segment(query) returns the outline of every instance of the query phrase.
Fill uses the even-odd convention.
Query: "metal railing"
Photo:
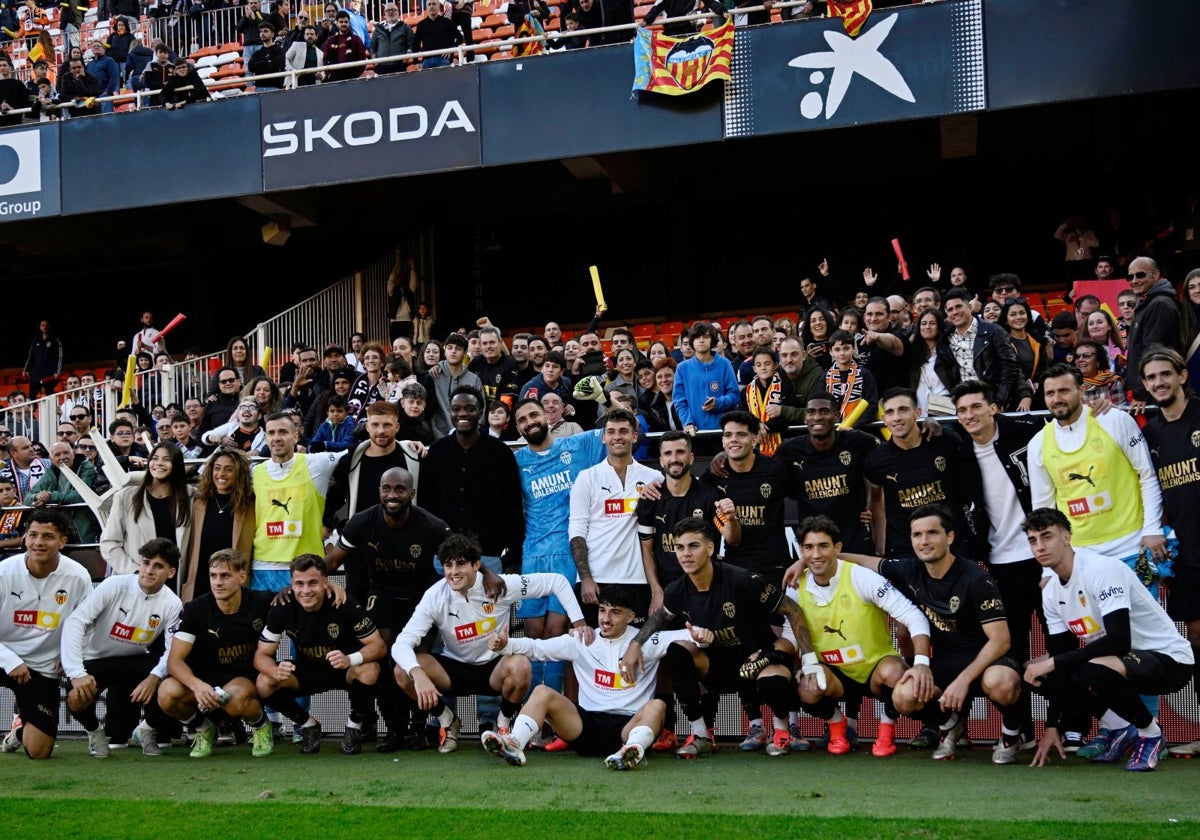
[[[381,65],[414,62],[430,57],[443,56],[456,59],[460,65],[464,63],[468,51],[478,54],[510,52],[513,47],[538,42],[548,45],[564,37],[565,30],[548,30],[541,35],[460,45],[443,49],[423,51],[388,57],[374,57],[359,61],[325,65],[320,68],[307,68],[253,76],[232,76],[205,86],[215,92],[223,89],[252,87],[258,82],[283,80],[285,87],[296,88],[300,76],[311,75],[320,76],[332,70],[356,69],[360,71]],[[142,109],[147,98],[159,96],[161,90],[142,90],[91,98],[89,102],[126,104],[133,101],[135,109]],[[584,37],[637,30],[642,24],[633,23],[577,30],[570,33],[571,37]],[[661,18],[654,23],[655,27],[670,23],[695,22],[712,19],[713,15],[706,12],[673,18]],[[69,108],[79,106],[80,100],[63,102],[43,108],[43,112],[65,112]],[[766,6],[751,6],[730,11],[731,16],[740,17],[749,13],[766,10]],[[785,9],[805,5],[806,0],[788,0],[774,4],[772,8]],[[33,108],[11,109],[7,114],[18,115],[33,113]],[[154,21],[145,21],[138,25],[144,27],[150,24],[161,25],[165,18]],[[244,14],[243,9],[217,10],[221,12],[237,11]],[[278,84],[268,84],[267,89],[277,89]],[[98,111],[82,116],[99,115]]]

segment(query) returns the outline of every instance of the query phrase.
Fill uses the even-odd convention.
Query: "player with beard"
[[[412,475],[402,468],[390,468],[381,477],[378,492],[380,503],[353,516],[341,529],[336,542],[326,547],[325,560],[327,573],[332,574],[352,552],[359,551],[366,561],[369,584],[366,610],[388,647],[408,621],[425,590],[437,579],[434,562],[438,547],[450,532],[445,522],[411,503],[415,494]],[[377,745],[377,752],[387,753],[399,749],[403,732],[409,732],[409,745],[420,748],[424,721],[413,719],[414,706],[387,676],[395,665],[384,660],[385,678],[379,684],[378,701],[389,735]]]
[[[713,488],[695,479],[691,471],[694,461],[691,437],[680,431],[669,431],[661,437],[659,463],[666,478],[663,484],[654,483],[645,489],[637,509],[638,528],[645,572],[651,591],[650,614],[661,608],[664,588],[684,575],[676,557],[672,530],[676,523],[687,517],[699,517],[716,525],[727,545],[737,545],[741,538],[741,529],[732,500],[723,497]],[[664,673],[659,679],[664,688],[655,696],[667,705],[667,724],[653,747],[656,752],[677,748],[674,695],[667,687]]]
[[[1013,764],[1020,746],[1017,741],[1020,725],[1021,665],[1006,655],[1011,644],[1004,606],[994,580],[975,563],[950,553],[955,536],[952,517],[943,505],[932,504],[919,507],[912,514],[910,526],[912,557],[888,558],[843,554],[841,558],[878,572],[921,608],[929,621],[935,654],[931,665],[935,686],[932,696],[923,699],[917,683],[901,682],[892,693],[896,710],[938,726],[939,744],[931,757],[936,760],[954,759],[974,698],[985,694],[1001,714],[1004,737],[996,744],[992,759],[995,764]]]
[[[845,550],[858,553],[883,553],[883,496],[881,488],[873,487],[869,493],[864,471],[864,458],[878,446],[878,438],[863,431],[837,428],[838,416],[833,395],[823,391],[811,394],[804,409],[804,421],[809,434],[785,441],[776,451],[775,458],[791,467],[795,484],[795,496],[801,521],[810,516],[825,516],[842,525]],[[878,526],[874,533],[870,523],[877,521]]]
[[[296,702],[296,698],[338,689],[347,690],[350,696],[350,712],[341,746],[342,752],[349,755],[361,752],[361,723],[374,715],[373,698],[380,673],[380,662],[388,651],[372,619],[353,600],[337,607],[327,593],[324,558],[314,554],[302,554],[289,564],[293,601],[270,608],[253,661],[258,672],[256,687],[258,695],[293,721],[302,734],[301,754],[318,753],[322,731],[319,722]],[[293,642],[295,660],[275,661],[275,654],[285,633]]]
[[[607,456],[601,430],[592,430],[566,438],[555,439],[550,434],[545,412],[536,398],[526,398],[517,404],[513,416],[517,431],[524,437],[528,445],[515,453],[524,504],[526,530],[521,566],[523,574],[555,572],[572,581],[576,574],[568,533],[570,491],[582,471],[599,463]],[[546,597],[527,598],[518,605],[517,616],[524,621],[525,637],[535,639],[554,639],[566,632],[568,624],[565,606],[552,594]],[[544,684],[560,692],[563,688],[564,668],[560,661],[532,661],[532,685]]]
[[[1141,362],[1143,386],[1162,411],[1149,420],[1144,431],[1162,491],[1163,507],[1167,522],[1174,528],[1179,541],[1167,605],[1170,617],[1185,624],[1187,637],[1194,654],[1200,654],[1200,518],[1195,515],[1200,508],[1200,470],[1197,465],[1200,454],[1200,402],[1190,398],[1188,372],[1183,358],[1177,351],[1159,345],[1148,348]],[[1200,740],[1170,748],[1170,754],[1182,756],[1200,756]],[[1200,691],[1200,669],[1194,669],[1193,690]]]

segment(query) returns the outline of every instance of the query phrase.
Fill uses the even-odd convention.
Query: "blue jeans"
[[[431,69],[450,66],[450,59],[443,54],[438,56],[431,56],[427,57],[422,60],[422,69]]]

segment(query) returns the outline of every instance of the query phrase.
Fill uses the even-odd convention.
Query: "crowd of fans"
[[[642,643],[688,606],[689,586],[713,585],[714,560],[788,624],[776,650],[747,677],[739,633],[771,634],[769,616],[752,630],[717,610],[670,643],[729,646],[705,672],[690,653],[667,656],[686,722],[676,720],[672,695],[659,691],[627,711],[634,731],[609,766],[632,767],[651,746],[694,758],[711,753],[712,695],[737,690],[748,722],[743,748],[781,755],[810,748],[797,720],[800,709],[824,721],[829,752],[850,749],[860,697],[879,697],[884,709],[876,755],[890,755],[895,716],[911,714],[927,726],[915,743],[951,758],[965,727],[965,696],[987,696],[1004,720],[992,761],[1004,764],[1035,743],[1028,691],[1047,691],[1052,707],[1035,761],[1065,748],[1141,770],[1155,769],[1163,740],[1154,696],[1179,690],[1192,676],[1193,653],[1152,597],[1118,600],[1117,611],[1046,620],[1051,660],[1029,659],[1030,618],[1041,603],[1040,570],[1050,568],[1065,582],[1085,559],[1090,581],[1119,586],[1127,564],[1143,587],[1169,577],[1171,614],[1200,642],[1200,571],[1191,524],[1200,423],[1185,381],[1196,357],[1200,269],[1188,269],[1178,291],[1161,267],[1184,271],[1195,254],[1182,230],[1070,270],[1122,285],[1113,313],[1095,296],[1025,295],[1020,277],[1002,272],[977,285],[962,267],[931,264],[919,279],[887,278],[869,268],[846,301],[828,260],[800,280],[793,314],[695,322],[678,333],[603,327],[603,305],[582,330],[504,333],[485,318],[442,339],[427,305],[407,300],[398,335],[388,344],[354,333],[346,346],[298,340],[279,369],[256,366],[245,339],[233,337],[209,376],[188,367],[179,402],[164,403],[144,376],[123,408],[96,425],[105,388],[120,390],[125,371],[63,372],[63,347],[43,320],[25,365],[29,393],[12,392],[0,428],[0,550],[15,555],[0,573],[22,575],[69,543],[96,544],[109,573],[147,595],[176,591],[188,604],[233,593],[226,578],[266,591],[294,586],[302,612],[349,609],[329,619],[346,634],[312,642],[337,673],[274,664],[279,638],[305,615],[273,611],[244,675],[228,676],[226,717],[251,724],[257,756],[271,751],[262,701],[286,713],[306,753],[319,749],[320,727],[294,697],[348,686],[352,709],[342,749],[357,752],[379,709],[387,725],[386,749],[424,745],[424,711],[433,714],[442,751],[456,749],[460,722],[441,696],[499,693],[499,708],[480,705],[485,747],[516,764],[539,738],[581,739],[573,712],[559,700],[562,673],[525,662],[571,657],[551,643],[571,620]],[[196,755],[210,751],[214,720],[244,731],[213,712],[220,682],[183,668],[185,653],[151,652],[160,625],[135,625],[140,713],[112,705],[103,732],[93,710],[106,673],[73,656],[71,702],[98,757],[127,737],[155,755],[158,735],[183,720],[199,735]],[[871,602],[907,625],[913,649],[875,651],[888,665],[857,689],[817,628],[824,554],[844,548],[852,559],[911,593],[927,624],[897,601]],[[491,605],[500,572],[532,574],[542,605],[519,612],[532,646],[507,641],[490,613],[449,630],[437,556],[445,561],[445,586]],[[983,562],[992,576],[946,598],[919,595],[933,583],[902,561],[915,553],[928,568],[957,568],[955,556]],[[20,406],[65,379],[54,443],[33,440],[36,425]],[[145,370],[173,363],[148,311],[129,348]],[[0,683],[17,691],[23,713],[36,698],[2,645],[19,631],[0,610]],[[804,521],[796,549],[811,566],[813,584],[791,568],[783,504],[790,498]],[[30,755],[49,754],[52,720],[38,714],[25,720]],[[351,603],[325,602],[326,573],[344,565]],[[419,522],[421,538],[399,549],[384,538]],[[1120,680],[1096,664],[1105,656],[1127,657]],[[695,486],[690,470],[695,453],[715,456]],[[1142,433],[1134,419],[1150,403],[1162,409]],[[420,646],[434,627],[443,632],[443,653]],[[944,654],[952,641],[974,651],[970,663]],[[958,607],[991,591],[970,622]],[[96,655],[130,656],[128,649],[96,643]],[[1046,661],[1073,675],[1070,685],[1048,674]],[[774,737],[761,714],[762,703],[774,713]],[[88,620],[106,627],[99,600]],[[1048,409],[1049,424],[1021,414]],[[784,576],[800,590],[781,598]],[[922,422],[954,416],[959,427]]]

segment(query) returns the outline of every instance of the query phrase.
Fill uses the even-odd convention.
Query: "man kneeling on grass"
[[[549,639],[507,638],[507,633],[496,634],[489,642],[490,649],[501,654],[521,654],[534,661],[571,660],[579,687],[579,700],[576,704],[545,684],[536,687],[513,724],[511,733],[484,732],[481,739],[484,749],[518,767],[526,764],[524,748],[547,720],[558,735],[580,755],[592,757],[607,756],[604,763],[613,770],[631,769],[643,763],[663,724],[666,708],[664,701],[653,698],[658,663],[673,641],[692,642],[703,648],[713,640],[711,631],[689,625],[687,630],[658,632],[650,637],[642,655],[647,670],[637,682],[622,678],[620,665],[623,652],[638,630],[630,625],[636,614],[637,596],[630,588],[616,583],[602,588],[598,597],[599,635],[589,642],[576,632]]]
[[[1077,704],[1099,718],[1100,729],[1090,759],[1095,762],[1116,762],[1132,751],[1126,770],[1151,772],[1157,767],[1164,737],[1160,726],[1139,695],[1161,695],[1176,692],[1191,680],[1194,658],[1191,646],[1132,570],[1122,561],[1071,545],[1071,523],[1059,509],[1043,508],[1032,511],[1024,524],[1035,561],[1054,572],[1042,590],[1049,654],[1030,662],[1023,676],[1026,682],[1041,687],[1049,702],[1044,733],[1036,751],[1032,766],[1043,766],[1052,750],[1066,757],[1058,731],[1063,709]]]
[[[270,608],[255,657],[258,696],[301,728],[301,754],[312,754],[320,751],[321,724],[298,704],[296,698],[338,689],[348,690],[351,709],[340,749],[349,756],[361,752],[361,722],[374,715],[375,687],[381,673],[379,663],[388,650],[374,622],[353,599],[338,607],[328,594],[324,558],[314,554],[302,554],[290,563],[292,602]],[[275,653],[284,634],[292,638],[296,660],[275,662]]]

